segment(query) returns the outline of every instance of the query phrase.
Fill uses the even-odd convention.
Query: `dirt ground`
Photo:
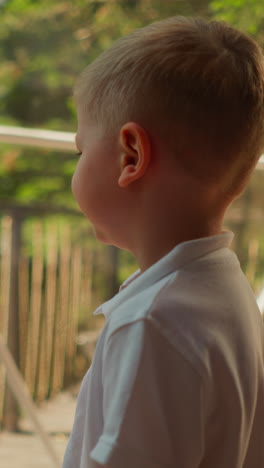
[[[51,468],[52,465],[51,460],[40,438],[34,434],[34,430],[31,422],[26,415],[21,420],[19,425],[21,432],[15,434],[4,432],[0,432],[0,468]],[[76,397],[78,393],[78,387],[76,387],[68,392],[63,392],[58,395],[51,401],[43,403],[37,411],[38,415],[43,427],[48,434],[59,457],[62,463],[63,456],[72,426],[74,417],[76,402]]]

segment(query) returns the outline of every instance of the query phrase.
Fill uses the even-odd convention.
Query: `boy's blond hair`
[[[207,22],[199,18],[181,17],[172,17],[135,31],[127,36],[120,39],[84,70],[76,85],[75,94],[77,102],[92,120],[103,125],[111,132],[117,132],[121,125],[129,121],[134,121],[142,125],[151,134],[157,134],[167,143],[184,169],[208,183],[221,182],[223,190],[226,194],[233,195],[242,189],[263,150],[264,144],[264,61],[261,49],[252,38],[222,22]]]

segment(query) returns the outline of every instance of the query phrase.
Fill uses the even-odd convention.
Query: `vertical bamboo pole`
[[[253,238],[249,240],[248,249],[248,264],[246,273],[248,281],[249,281],[252,287],[254,287],[254,283],[257,267],[258,258],[259,250],[259,243],[258,239],[254,238]]]
[[[27,334],[29,311],[29,265],[28,258],[24,256],[20,256],[19,273],[19,312],[20,334],[20,367],[22,375],[25,375],[26,355]]]
[[[37,371],[38,354],[39,350],[40,322],[42,302],[42,291],[43,269],[43,228],[41,222],[36,222],[33,227],[32,238],[32,245],[33,255],[32,262],[30,306],[30,310],[28,328],[28,335],[26,359],[26,369],[25,371],[26,381],[32,394],[35,392],[35,387]]]
[[[60,229],[60,247],[59,280],[59,295],[58,306],[56,310],[54,334],[55,338],[55,348],[52,372],[52,392],[56,392],[56,388],[60,388],[63,386],[65,362],[67,329],[68,323],[67,324],[69,307],[70,287],[70,258],[71,250],[70,229],[69,225],[63,224]]]
[[[52,357],[54,351],[53,344],[53,340],[54,322],[56,307],[57,279],[58,251],[58,229],[56,224],[49,224],[46,234],[46,278],[44,295],[45,293],[45,305],[42,317],[40,343],[41,341],[37,386],[36,395],[37,393],[37,399],[41,401],[48,395],[50,384],[50,377]]]
[[[66,378],[70,380],[72,379],[74,371],[74,360],[76,349],[76,338],[78,326],[78,320],[80,304],[80,292],[81,276],[82,254],[80,246],[74,246],[72,250],[71,275],[71,291],[69,311],[68,318],[68,325],[66,347]]]
[[[108,297],[110,298],[116,294],[118,292],[119,286],[117,277],[119,261],[119,253],[120,253],[119,249],[114,246],[108,244],[107,249],[107,269],[106,267],[108,278]]]
[[[92,278],[92,254],[90,249],[86,247],[85,247],[83,251],[83,269],[81,279],[81,285],[80,306],[82,310],[89,310],[91,303]]]
[[[9,290],[10,296],[9,304],[8,333],[7,344],[10,352],[17,366],[19,365],[19,262],[21,247],[21,232],[22,220],[18,217],[14,217],[12,224],[12,236],[11,255],[10,286]],[[6,388],[4,404],[3,423],[4,428],[9,431],[16,431],[18,423],[18,407],[17,402],[10,388]]]
[[[8,216],[2,218],[1,225],[0,252],[1,250],[0,263],[0,329],[5,345],[7,342],[8,324],[8,320],[10,296],[10,287],[11,265],[11,252],[12,222],[12,218]],[[6,373],[4,367],[0,364],[0,422],[2,422],[5,391]]]

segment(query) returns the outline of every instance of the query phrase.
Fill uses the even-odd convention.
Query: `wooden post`
[[[247,278],[253,289],[255,285],[254,282],[256,274],[258,260],[259,248],[259,242],[257,238],[253,238],[249,240],[248,249],[248,263],[246,273]]]
[[[10,293],[11,252],[12,226],[12,219],[9,215],[2,218],[1,227],[0,252],[1,250],[0,263],[0,329],[5,345],[7,342],[9,309]],[[4,367],[0,365],[0,421],[2,422],[6,384],[6,373]]]
[[[20,254],[19,277],[19,312],[20,334],[20,370],[23,376],[25,375],[26,360],[27,338],[28,325],[29,315],[29,259],[27,256]]]
[[[66,382],[71,381],[74,371],[74,364],[76,348],[76,339],[78,327],[78,320],[80,304],[80,290],[81,286],[82,266],[82,249],[78,246],[74,246],[72,250],[71,275],[70,282],[71,280],[71,294],[69,307],[68,312],[68,322],[66,343],[65,370],[65,378]]]
[[[48,224],[48,232],[46,232],[46,272],[45,291],[43,291],[45,298],[45,306],[43,309],[41,317],[40,335],[40,352],[37,372],[36,393],[36,397],[37,401],[42,401],[48,396],[50,385],[50,376],[53,348],[53,340],[54,322],[57,300],[57,276],[58,254],[58,229],[57,224]]]
[[[108,258],[107,272],[108,278],[108,297],[110,298],[115,295],[118,291],[119,287],[117,275],[118,270],[119,258],[119,251],[120,250],[115,247],[110,245],[111,246],[107,246]]]
[[[81,279],[81,283],[80,306],[80,310],[82,314],[85,310],[86,322],[88,324],[88,328],[92,328],[94,324],[94,316],[92,315],[87,316],[87,312],[90,311],[91,307],[92,285],[93,261],[91,249],[86,246],[83,250],[83,269]],[[90,324],[91,319],[92,319],[92,323]]]
[[[7,344],[10,352],[17,366],[19,365],[19,260],[21,245],[21,232],[22,220],[18,217],[14,217],[12,225],[11,261],[10,282],[9,316],[8,323],[8,335]],[[3,428],[9,431],[16,431],[18,423],[18,408],[17,403],[12,393],[9,388],[6,389],[5,398],[3,420]]]
[[[51,386],[50,391],[52,395],[63,387],[66,350],[67,339],[68,317],[70,294],[70,270],[71,248],[71,234],[69,225],[61,225],[60,229],[59,250],[59,264],[58,287],[58,298],[54,321],[54,339],[56,340],[56,344],[54,343],[53,359],[51,369]]]
[[[33,229],[32,243],[33,247],[32,270],[31,275],[31,287],[30,308],[28,328],[27,348],[25,372],[25,379],[31,393],[33,395],[35,394],[36,384],[37,368],[39,352],[40,323],[42,304],[42,298],[43,262],[43,228],[42,223],[38,222],[34,224]]]
[[[247,254],[247,242],[248,234],[249,218],[251,209],[252,195],[252,190],[250,186],[248,186],[245,192],[241,201],[242,203],[241,209],[242,213],[241,219],[237,225],[236,235],[235,238],[234,249],[239,259],[241,267],[244,272],[247,268],[248,259]]]

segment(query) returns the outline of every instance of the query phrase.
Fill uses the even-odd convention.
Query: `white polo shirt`
[[[264,468],[264,329],[259,310],[250,287],[241,270],[236,255],[228,248],[233,234],[226,232],[216,236],[185,242],[177,246],[167,255],[143,273],[138,272],[126,282],[120,292],[96,311],[105,313],[106,321],[97,344],[92,365],[84,378],[78,399],[75,421],[62,468],[93,468],[103,465],[113,468]]]

